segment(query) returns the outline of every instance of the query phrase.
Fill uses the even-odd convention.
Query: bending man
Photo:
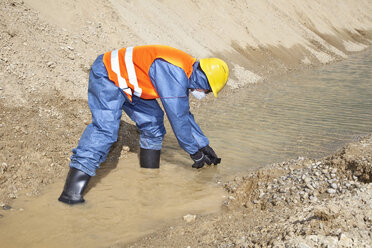
[[[225,62],[216,58],[204,58],[199,61],[186,53],[168,46],[152,45],[125,48],[109,52],[99,56],[91,67],[89,79],[88,94],[88,102],[92,115],[92,123],[87,126],[80,140],[71,157],[70,170],[67,176],[65,186],[59,200],[67,204],[84,203],[82,194],[90,178],[105,160],[111,146],[117,140],[122,110],[133,120],[140,131],[140,166],[146,168],[159,168],[160,154],[163,138],[166,132],[163,122],[164,113],[155,98],[160,98],[173,130],[180,145],[190,155],[194,162],[192,167],[201,168],[206,164],[217,164],[221,161],[209,145],[209,141],[198,126],[189,110],[189,90],[196,98],[200,99],[210,92],[216,97],[227,81],[229,72]]]

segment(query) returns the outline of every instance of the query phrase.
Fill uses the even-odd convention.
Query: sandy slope
[[[327,63],[340,59],[345,59],[350,53],[362,50],[371,44],[372,36],[372,0],[346,1],[329,0],[279,1],[215,1],[209,0],[169,1],[141,0],[135,1],[113,0],[109,1],[67,0],[44,1],[40,0],[1,0],[0,5],[0,192],[0,203],[8,203],[19,195],[21,189],[28,194],[36,194],[41,187],[64,175],[70,154],[86,124],[91,120],[86,101],[87,82],[89,67],[97,55],[118,47],[155,43],[171,45],[184,50],[197,57],[208,56],[217,56],[227,60],[232,72],[229,84],[232,88],[266,79],[278,74],[309,66]],[[116,160],[121,151],[119,147],[112,157]],[[122,131],[122,135],[130,136],[134,132]]]
[[[5,82],[23,82],[38,91],[47,91],[55,87],[65,96],[86,99],[86,88],[87,70],[97,55],[118,47],[146,44],[167,44],[184,50],[197,57],[216,56],[226,59],[232,70],[232,75],[229,84],[234,87],[264,79],[276,72],[283,72],[311,64],[328,63],[336,59],[347,58],[348,53],[361,50],[370,44],[372,24],[372,5],[370,0],[350,1],[291,1],[163,1],[147,0],[139,1],[99,0],[94,2],[85,0],[69,1],[65,0],[47,1],[37,0],[11,1],[7,0],[1,2],[1,48],[1,69],[4,81],[1,85],[7,103],[18,104],[26,103],[28,93],[24,92],[23,87]]]

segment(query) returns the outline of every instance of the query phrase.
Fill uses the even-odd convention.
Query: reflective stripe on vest
[[[132,91],[131,90],[128,86],[126,80],[121,76],[119,62],[118,50],[114,50],[111,54],[111,68],[113,72],[115,72],[118,78],[119,87],[125,92],[130,95],[132,95]]]
[[[133,47],[127,47],[125,53],[125,63],[127,71],[130,84],[131,84],[134,86],[134,90],[133,94],[137,96],[138,97],[140,97],[142,93],[142,89],[139,87],[135,70],[133,60]]]

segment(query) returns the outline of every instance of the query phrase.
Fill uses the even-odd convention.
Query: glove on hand
[[[209,166],[211,163],[211,162],[209,158],[205,155],[204,154],[201,150],[200,150],[193,154],[189,156],[193,159],[194,163],[192,166],[194,168],[195,168],[199,169],[203,167],[206,162]]]
[[[221,162],[221,158],[218,158],[216,154],[212,148],[208,145],[204,147],[199,150],[200,151],[204,152],[203,153],[210,161],[212,163],[215,165],[219,164]]]

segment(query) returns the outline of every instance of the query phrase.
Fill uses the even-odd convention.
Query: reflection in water
[[[43,195],[35,199],[20,199],[15,202],[14,211],[3,212],[5,216],[0,219],[0,237],[1,247],[102,247],[135,239],[189,213],[200,214],[218,211],[224,193],[215,184],[216,178],[225,180],[237,174],[244,174],[248,171],[273,162],[277,162],[300,156],[324,156],[356,136],[372,132],[372,57],[371,53],[357,56],[349,60],[282,80],[257,85],[253,89],[242,89],[232,97],[221,95],[219,99],[194,111],[195,117],[203,130],[210,139],[212,146],[222,158],[222,165],[197,171],[191,168],[192,162],[186,154],[180,150],[169,128],[164,145],[160,170],[139,169],[137,156],[132,154],[116,166],[105,165],[91,184],[92,189],[85,196],[87,203],[81,206],[70,207],[56,201],[60,193],[64,182],[60,181],[46,189]]]

